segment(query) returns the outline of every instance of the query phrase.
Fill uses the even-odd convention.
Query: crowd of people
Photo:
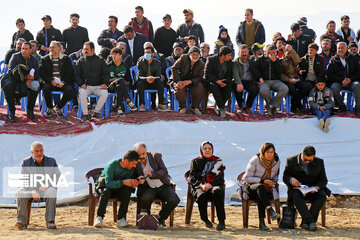
[[[201,114],[201,108],[207,107],[208,94],[212,93],[215,100],[214,110],[221,117],[226,117],[225,107],[232,93],[237,100],[239,113],[250,114],[254,100],[259,93],[266,103],[266,112],[273,116],[285,96],[291,96],[291,112],[303,111],[307,98],[312,111],[319,119],[319,128],[327,132],[330,123],[329,116],[335,110],[340,112],[347,110],[340,92],[345,89],[351,92],[355,100],[354,114],[360,117],[360,58],[358,46],[360,31],[355,32],[349,27],[350,17],[346,15],[341,17],[341,26],[336,30],[335,21],[331,20],[326,24],[326,32],[320,36],[321,48],[314,42],[317,36],[313,30],[307,27],[307,17],[302,17],[290,26],[291,34],[284,36],[279,32],[275,33],[270,44],[265,45],[265,28],[261,21],[254,18],[253,9],[245,9],[245,20],[241,22],[236,34],[236,43],[239,48],[238,57],[235,58],[234,46],[227,28],[223,25],[219,25],[219,32],[212,55],[201,25],[194,20],[194,12],[190,9],[183,9],[185,22],[175,30],[171,28],[172,18],[169,14],[163,16],[163,25],[154,31],[151,21],[144,16],[144,9],[139,5],[135,9],[135,15],[121,32],[118,28],[118,19],[115,15],[108,18],[108,29],[103,30],[97,39],[101,49],[99,55],[95,54],[95,44],[89,40],[87,29],[79,25],[80,16],[75,13],[70,15],[71,26],[61,31],[53,27],[51,15],[43,15],[44,28],[37,33],[36,38],[26,29],[24,20],[20,18],[16,20],[17,32],[12,36],[11,48],[5,56],[5,66],[9,67],[0,82],[9,108],[8,120],[15,121],[15,106],[23,96],[28,96],[27,115],[30,120],[36,120],[33,110],[37,94],[42,89],[47,108],[45,117],[63,116],[62,108],[71,99],[75,107],[80,103],[82,111],[81,121],[89,121],[88,102],[88,95],[98,95],[97,103],[90,101],[90,106],[96,106],[92,118],[101,119],[101,110],[111,92],[116,94],[113,104],[116,108],[118,116],[123,117],[126,111],[147,111],[144,94],[147,89],[154,90],[151,99],[151,108],[169,112],[167,96],[174,94],[179,104],[179,113],[185,113],[189,110],[195,114]],[[62,99],[55,99],[55,107],[52,102],[52,91],[63,91]],[[138,100],[133,98],[132,90],[140,96]],[[245,90],[247,95],[245,104],[243,102]],[[191,104],[186,103],[191,93]],[[129,71],[135,66],[136,70],[133,74]],[[156,93],[159,101],[156,108]],[[166,71],[171,67],[168,77]]]

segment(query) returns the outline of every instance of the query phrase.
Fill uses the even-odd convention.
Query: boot
[[[275,212],[271,206],[268,210],[268,212],[270,215],[272,220],[275,220],[280,218],[281,217],[280,214]]]
[[[270,230],[265,224],[264,218],[259,218],[259,229],[262,231],[270,231]]]

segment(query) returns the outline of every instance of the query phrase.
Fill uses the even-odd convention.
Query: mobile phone
[[[138,180],[144,180],[150,177],[151,176],[147,175],[145,176],[140,176],[139,175]]]

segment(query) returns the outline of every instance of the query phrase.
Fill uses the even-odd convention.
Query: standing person
[[[44,56],[48,54],[49,53],[49,49],[50,43],[53,41],[57,41],[61,42],[65,41],[60,31],[52,26],[52,20],[51,16],[47,15],[44,15],[41,20],[43,21],[44,27],[37,34],[36,40],[39,44],[40,51],[40,55]]]
[[[65,44],[66,54],[69,55],[74,52],[80,50],[85,42],[89,41],[88,33],[87,29],[78,25],[80,16],[76,13],[72,13],[71,15],[70,13],[70,18],[69,22],[71,23],[71,26],[63,30],[64,44]]]
[[[102,31],[97,39],[98,45],[99,45],[103,48],[107,48],[111,49],[116,46],[117,40],[120,37],[124,35],[125,34],[121,31],[117,29],[118,20],[119,19],[115,16],[112,15],[108,17],[108,26],[109,28]]]
[[[265,219],[265,210],[267,210],[271,216],[272,220],[280,219],[280,214],[274,211],[271,205],[270,200],[274,200],[279,199],[279,193],[276,187],[277,183],[279,179],[280,161],[278,154],[275,152],[275,148],[273,144],[266,142],[261,147],[258,154],[257,154],[251,158],[248,164],[244,175],[242,179],[246,184],[248,193],[250,199],[256,199],[258,208],[259,224],[259,229],[263,231],[271,231],[265,224],[264,217]]]
[[[290,28],[292,32],[292,34],[289,34],[287,43],[291,45],[296,52],[300,57],[301,58],[307,53],[307,49],[309,44],[313,43],[313,41],[310,37],[306,36],[303,34],[299,24],[297,23],[293,23]]]
[[[135,13],[136,17],[131,18],[131,20],[128,25],[132,26],[135,32],[144,34],[148,39],[151,42],[153,42],[154,36],[153,27],[151,21],[147,19],[147,18],[143,16],[144,12],[144,10],[142,6],[136,6],[135,9]]]
[[[4,61],[5,67],[9,65],[10,60],[14,53],[20,52],[22,47],[22,45],[25,41],[25,39],[21,38],[19,38],[16,42],[16,47],[11,49],[6,52]]]
[[[336,33],[342,37],[344,41],[347,45],[351,42],[357,42],[356,36],[354,30],[349,27],[350,23],[350,17],[346,15],[345,15],[341,17],[341,27],[337,29]]]
[[[326,27],[327,31],[320,37],[320,41],[321,43],[323,39],[329,39],[331,42],[331,51],[332,55],[335,55],[336,53],[337,47],[337,43],[344,41],[343,37],[335,32],[336,26],[336,25],[335,21],[331,20],[327,23]]]
[[[213,224],[208,219],[207,208],[209,199],[215,202],[216,214],[219,222],[215,229],[220,231],[225,229],[225,220],[224,195],[224,173],[225,167],[221,159],[214,155],[214,148],[212,142],[206,141],[200,145],[200,156],[192,160],[190,170],[189,179],[192,191],[192,194],[198,204],[201,219],[204,225],[208,228],[212,228]]]
[[[201,24],[195,23],[194,19],[193,21],[194,13],[192,10],[188,9],[184,9],[183,12],[185,20],[185,23],[181,24],[178,28],[176,34],[177,32],[177,37],[178,41],[182,42],[184,48],[186,45],[190,35],[194,35],[196,38],[196,46],[198,46],[205,41],[204,34]]]
[[[286,165],[283,175],[283,180],[288,188],[288,202],[293,202],[301,216],[302,220],[300,227],[312,231],[314,231],[318,229],[316,225],[319,213],[326,200],[326,196],[329,196],[331,192],[326,186],[328,181],[327,180],[324,163],[324,160],[315,156],[316,152],[314,146],[305,146],[300,154],[287,158]],[[298,188],[302,185],[315,188],[314,190],[304,195]],[[311,203],[310,209],[308,209],[305,200],[309,200]]]
[[[255,43],[263,44],[265,41],[265,30],[263,24],[259,21],[253,18],[253,9],[248,8],[250,9],[245,9],[245,21],[241,22],[239,27],[238,28],[236,36],[236,42],[238,45],[245,44],[249,47],[250,47]]]
[[[307,19],[306,17],[302,17],[296,22],[299,24],[303,34],[308,37],[314,42],[317,36],[316,35],[315,31],[312,29],[307,27]]]
[[[161,198],[165,203],[159,213],[159,217],[158,222],[159,226],[166,227],[165,220],[169,217],[171,213],[176,207],[180,201],[178,196],[172,186],[174,183],[170,176],[162,158],[162,154],[157,152],[147,152],[146,144],[139,142],[134,145],[134,150],[138,153],[139,157],[139,161],[136,167],[136,176],[140,178],[144,178],[146,179],[144,183],[138,187],[137,194],[139,198],[140,202],[140,210],[145,211],[150,214],[151,205],[154,199]]]
[[[329,131],[330,120],[329,118],[331,114],[331,112],[335,104],[332,90],[330,88],[326,87],[326,84],[324,79],[318,79],[316,82],[315,87],[310,91],[309,98],[309,104],[313,112],[317,117],[319,120],[319,128],[325,132]]]
[[[154,43],[153,41],[154,46],[158,53],[162,53],[166,57],[170,56],[172,54],[173,46],[176,40],[176,32],[171,27],[172,20],[171,15],[167,14],[163,16],[163,26],[156,29],[154,37]]]
[[[19,38],[23,38],[26,42],[30,42],[29,41],[34,39],[33,36],[29,30],[25,29],[25,23],[24,19],[20,18],[19,17],[16,21],[16,26],[18,29],[18,31],[13,34],[12,39],[11,45],[10,48],[14,48],[16,47],[16,43]]]
[[[235,55],[234,50],[233,44],[231,40],[229,35],[228,34],[228,29],[227,29],[222,25],[220,26],[219,27],[219,33],[217,41],[215,43],[214,51],[214,55],[218,54],[221,47],[226,46],[227,46],[232,49],[231,59],[233,60]]]

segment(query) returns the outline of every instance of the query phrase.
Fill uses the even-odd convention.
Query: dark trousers
[[[291,102],[292,111],[296,110],[297,109],[301,109],[303,108],[301,102],[301,101],[304,97],[308,96],[310,91],[314,86],[315,83],[311,81],[303,80],[301,80],[294,84],[287,82],[285,82],[289,89],[289,93],[291,96],[292,97]]]
[[[265,218],[265,213],[266,207],[271,206],[270,200],[272,200],[273,199],[272,192],[267,192],[264,186],[265,185],[258,183],[260,184],[251,184],[249,190],[249,195],[250,199],[253,199],[257,201],[258,211],[259,218]]]
[[[208,202],[209,200],[213,200],[215,205],[217,217],[219,222],[221,222],[225,221],[225,217],[224,198],[224,191],[222,188],[218,187],[213,187],[212,189],[206,192],[205,193],[202,189],[198,189],[196,192],[196,197],[200,214],[201,220],[205,221],[208,220],[208,215],[207,210]]]
[[[360,82],[356,81],[354,82],[352,82],[347,86],[346,87],[342,86],[342,84],[335,82],[331,84],[331,88],[333,92],[336,104],[339,107],[345,106],[344,102],[340,93],[341,90],[348,90],[353,92],[354,94],[356,108],[359,109],[360,103]]]
[[[227,102],[231,95],[231,91],[232,89],[231,84],[227,83],[225,84],[228,84],[224,87],[221,87],[217,84],[210,83],[206,85],[209,90],[213,95],[216,102],[216,105],[221,109],[225,109],[225,103]]]
[[[162,220],[166,220],[171,213],[173,209],[177,206],[180,201],[179,197],[178,197],[171,185],[164,185],[159,188],[152,188],[148,187],[141,192],[138,196],[140,200],[140,206],[141,210],[145,210],[150,214],[151,205],[154,199],[159,198],[165,201],[165,204],[159,213],[159,217],[160,216]]]
[[[302,218],[302,222],[307,224],[312,222],[316,222],[318,218],[319,213],[326,200],[326,195],[324,191],[320,190],[319,192],[313,193],[309,193],[304,196],[303,195],[300,191],[301,190],[293,189],[289,192],[292,201],[296,207]],[[307,206],[305,200],[309,200],[311,204],[311,206],[309,210]]]
[[[143,104],[145,103],[144,98],[144,91],[148,89],[153,89],[158,91],[159,104],[164,104],[164,87],[163,82],[159,79],[154,79],[156,80],[152,83],[151,84],[149,83],[145,80],[140,79],[137,83],[137,87],[139,96],[139,104]]]
[[[186,106],[186,101],[188,94],[188,92],[190,92],[192,97],[192,104],[191,102],[192,108],[199,108],[199,106],[206,92],[206,91],[201,82],[199,82],[195,84],[191,84],[186,87],[182,89],[175,88],[175,92],[176,98],[179,102],[180,109],[181,108],[185,108]]]
[[[122,79],[120,80],[114,84],[110,84],[108,91],[112,93],[116,93],[117,94],[116,99],[117,104],[116,105],[117,107],[122,106],[122,109],[124,109],[123,106],[123,101],[127,99],[130,99],[130,96],[124,79]]]
[[[35,104],[38,92],[30,89],[24,84],[26,83],[18,83],[15,81],[9,79],[4,82],[2,87],[4,92],[5,98],[9,107],[9,111],[15,113],[16,108],[15,107],[15,98],[21,98],[27,96],[28,98],[27,110],[32,112],[35,105]],[[15,90],[17,90],[20,89],[20,92],[15,92]],[[21,87],[18,86],[21,85]]]
[[[127,212],[131,194],[134,190],[135,189],[125,186],[120,187],[122,188],[116,189],[111,189],[105,188],[101,190],[100,191],[100,196],[99,205],[97,213],[97,216],[104,218],[106,212],[106,208],[109,200],[111,198],[120,198],[120,204],[118,212],[117,219],[126,218],[126,214]]]
[[[59,88],[60,87],[56,87],[48,83],[47,82],[43,88],[43,92],[46,103],[47,108],[53,108],[52,97],[51,91],[61,91],[64,93],[61,99],[57,102],[56,107],[60,109],[62,109],[68,101],[70,101],[73,97],[73,88],[68,84],[63,85],[63,87]]]
[[[248,96],[246,102],[246,106],[250,107],[251,108],[254,101],[259,92],[259,85],[257,82],[251,81],[243,81],[242,84],[244,88],[248,93]],[[235,97],[239,107],[241,107],[243,104],[243,90],[242,92],[238,92],[237,89],[237,84],[235,83],[233,83],[233,90],[235,93]]]

